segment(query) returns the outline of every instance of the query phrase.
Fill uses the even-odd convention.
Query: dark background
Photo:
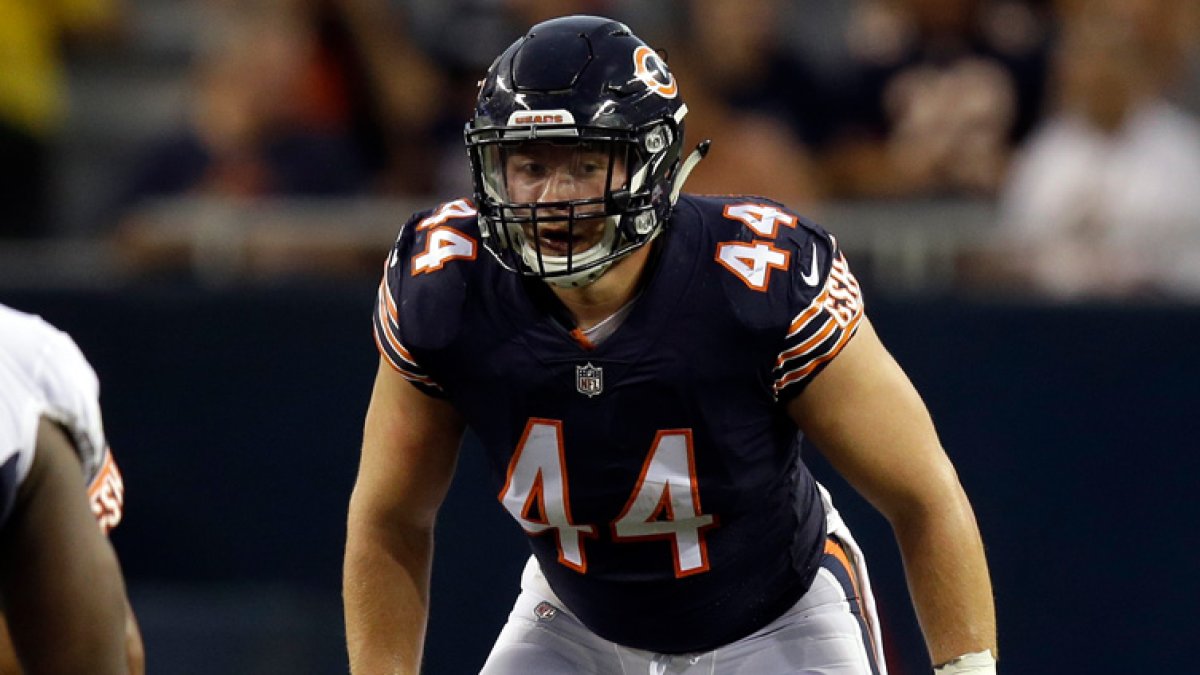
[[[377,358],[370,332],[373,284],[204,289],[189,286],[82,291],[46,290],[7,291],[0,301],[39,314],[73,335],[100,374],[107,431],[128,487],[126,519],[114,534],[145,635],[150,674],[337,673],[346,671],[339,593],[346,506],[357,465],[361,428]],[[868,309],[879,332],[921,391],[973,501],[988,549],[999,613],[1003,673],[1102,673],[1175,672],[1190,659],[1198,626],[1195,613],[1200,473],[1200,308],[1169,305],[1054,305],[943,300],[877,302]],[[440,523],[426,673],[476,673],[514,598],[525,553],[523,536],[495,501],[478,448],[469,440]],[[901,566],[886,523],[813,458],[868,555],[895,673],[927,673],[929,668],[906,594]]]

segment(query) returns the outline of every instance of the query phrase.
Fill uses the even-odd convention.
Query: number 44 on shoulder
[[[735,241],[718,244],[715,260],[753,289],[764,293],[768,288],[771,269],[787,270],[790,260],[789,252],[776,247],[768,240],[775,240],[781,225],[788,228],[796,228],[797,217],[774,206],[764,204],[742,203],[725,206],[723,213],[725,218],[740,222],[752,232],[757,239],[751,243]]]

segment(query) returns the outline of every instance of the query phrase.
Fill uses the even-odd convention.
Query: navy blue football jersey
[[[505,271],[483,246],[472,204],[461,199],[407,221],[387,262],[374,317],[376,341],[387,362],[422,391],[449,401],[461,412],[486,449],[501,503],[525,531],[551,586],[570,611],[597,634],[623,645],[670,654],[708,650],[748,635],[777,617],[806,591],[816,572],[825,539],[825,516],[814,480],[800,460],[800,433],[784,408],[850,340],[864,312],[860,291],[833,236],[778,204],[762,198],[682,196],[662,237],[635,302],[617,331],[596,346],[563,319],[564,311],[543,283]]]

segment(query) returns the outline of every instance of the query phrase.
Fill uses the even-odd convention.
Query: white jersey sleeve
[[[99,383],[95,372],[71,337],[38,317],[0,305],[0,404],[2,411],[0,437],[4,445],[0,449],[0,463],[10,456],[17,457],[15,478],[17,487],[24,479],[32,462],[39,418],[43,416],[60,424],[70,436],[81,461],[95,512],[106,530],[120,519],[120,505],[114,514],[104,514],[112,508],[113,489],[121,493],[119,501],[123,501],[123,488],[106,443],[99,403]],[[107,492],[107,504],[97,504],[100,491]]]
[[[6,360],[0,357],[0,522],[6,521],[17,492],[29,471],[33,457],[39,418],[43,403],[29,392],[20,378],[15,377]]]

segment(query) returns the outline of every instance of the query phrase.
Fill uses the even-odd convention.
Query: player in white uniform
[[[99,384],[95,373],[72,339],[40,318],[0,305],[0,591],[8,624],[0,639],[0,672],[51,673],[141,673],[144,669],[141,639],[129,605],[117,556],[104,534],[121,520],[124,486],[105,439],[98,400]]]

